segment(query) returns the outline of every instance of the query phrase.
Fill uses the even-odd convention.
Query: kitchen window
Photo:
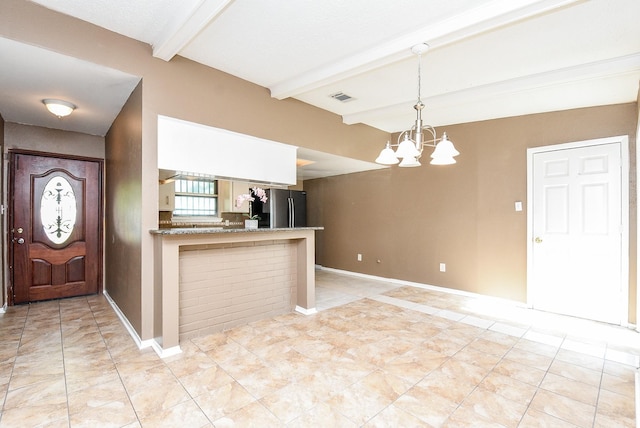
[[[217,180],[195,180],[177,179],[175,182],[175,207],[173,213],[174,216],[217,216]]]

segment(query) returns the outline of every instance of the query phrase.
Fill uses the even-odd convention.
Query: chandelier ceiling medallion
[[[429,46],[425,42],[412,47],[411,51],[418,56],[418,97],[414,108],[417,114],[415,123],[411,128],[400,133],[397,144],[388,143],[374,162],[385,165],[393,165],[399,163],[398,167],[416,167],[422,165],[419,161],[425,146],[434,148],[431,158],[430,165],[447,165],[456,163],[454,157],[460,154],[444,132],[441,138],[437,138],[435,128],[430,125],[423,125],[421,113],[425,106],[421,100],[421,55],[428,50]]]

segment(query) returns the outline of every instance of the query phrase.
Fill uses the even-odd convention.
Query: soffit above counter
[[[198,178],[236,180],[277,187],[288,186],[306,180],[386,168],[374,163],[259,138],[226,130],[159,115],[158,120],[158,167],[160,171],[160,180],[181,178],[190,179]]]

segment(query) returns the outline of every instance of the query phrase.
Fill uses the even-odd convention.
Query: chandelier
[[[433,147],[430,164],[435,165],[447,165],[456,163],[454,157],[460,154],[447,137],[446,131],[438,140],[435,128],[430,125],[423,125],[421,113],[425,106],[421,100],[421,55],[428,50],[429,46],[424,43],[413,46],[411,51],[418,56],[418,97],[414,108],[417,114],[415,123],[411,128],[400,133],[397,144],[388,143],[374,162],[385,165],[393,165],[399,163],[398,167],[416,167],[422,165],[419,161],[425,147]],[[396,148],[395,152],[392,147]]]

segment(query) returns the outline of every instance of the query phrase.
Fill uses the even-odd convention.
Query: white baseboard
[[[179,345],[167,349],[163,349],[159,343],[155,340],[150,340],[151,345],[154,350],[161,358],[165,358],[176,355],[182,353],[182,351]]]
[[[295,311],[300,313],[304,315],[310,315],[318,313],[315,307],[313,308],[306,309],[299,306],[295,306]]]
[[[139,349],[145,349],[150,347],[162,358],[166,358],[181,353],[181,348],[177,346],[167,349],[163,349],[155,339],[142,340],[139,336],[122,311],[109,295],[106,289],[103,293],[110,304]]]
[[[317,265],[317,269],[341,274],[390,283],[415,287],[430,290],[480,299],[484,299],[495,302],[500,302],[519,307],[527,308],[527,304],[522,302],[476,293],[427,284],[391,278],[382,277],[366,274],[324,267]]]
[[[526,302],[522,302],[491,296],[460,290],[420,283],[371,275],[337,269],[324,267],[320,265],[316,265],[316,270],[323,270],[340,274],[358,277],[366,279],[381,281],[394,284],[410,286],[420,288],[447,293],[451,294],[464,296],[491,302],[506,304],[521,308],[529,309],[533,309],[533,306]],[[628,322],[623,322],[619,326],[640,332],[640,325],[633,324]]]
[[[143,349],[152,345],[148,341],[142,341],[141,339],[122,311],[120,309],[113,299],[111,298],[106,290],[104,290],[103,293],[105,297],[114,310],[116,314],[132,338],[139,349]]]

